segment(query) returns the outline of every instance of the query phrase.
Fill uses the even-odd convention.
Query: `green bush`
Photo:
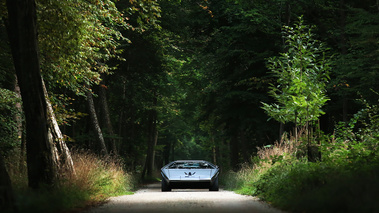
[[[368,164],[362,164],[360,161],[348,163],[344,165],[336,163],[321,163],[299,162],[289,165],[282,165],[273,167],[255,183],[256,192],[254,194],[278,207],[294,211],[317,212],[373,212],[379,209],[378,203],[376,202],[379,198],[379,182],[377,181],[379,177],[379,159],[377,157]]]
[[[15,93],[9,90],[0,88],[0,146],[1,154],[6,154],[14,148],[20,144],[21,140],[18,136],[18,125],[16,119],[16,117],[22,118],[22,112],[15,105],[21,103],[20,97],[19,99]]]
[[[239,184],[228,184],[234,189],[241,193],[256,196],[280,208],[295,212],[368,212],[379,212],[379,160],[379,129],[378,106],[366,106],[366,108],[357,113],[349,123],[337,125],[335,135],[328,137],[322,136],[320,149],[322,158],[317,162],[311,162],[297,153],[302,150],[302,144],[297,144],[298,148],[289,148],[289,141],[283,141],[272,146],[260,149],[258,156],[254,158],[254,164],[235,174],[235,179],[229,179]]]

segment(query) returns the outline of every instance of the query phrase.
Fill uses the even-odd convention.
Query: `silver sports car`
[[[200,160],[178,160],[170,163],[161,168],[162,179],[161,183],[161,187],[162,191],[170,191],[174,188],[209,188],[210,191],[218,191],[219,189],[218,180],[219,170],[218,166],[212,164],[206,161]]]

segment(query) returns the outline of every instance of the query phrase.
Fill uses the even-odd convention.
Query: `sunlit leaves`
[[[132,26],[132,30],[138,30],[143,32],[144,31],[150,28],[155,28],[159,29],[161,28],[159,24],[159,19],[161,16],[161,9],[159,5],[158,0],[129,0],[130,6],[126,11],[128,14],[132,16],[136,16],[136,26]]]
[[[277,84],[270,87],[270,95],[275,98],[278,104],[271,104],[263,103],[263,108],[269,116],[283,123],[290,122],[296,122],[303,125],[307,122],[317,120],[320,115],[325,114],[321,109],[329,99],[327,97],[325,93],[326,82],[329,78],[328,73],[330,69],[330,59],[325,56],[326,49],[320,41],[315,40],[309,27],[303,24],[302,18],[300,18],[298,23],[293,27],[285,26],[284,31],[286,38],[286,46],[287,52],[281,53],[279,57],[273,57],[269,59],[268,67],[277,79]]]
[[[96,83],[100,81],[100,73],[109,72],[110,68],[105,62],[114,57],[117,57],[119,41],[121,39],[125,39],[119,31],[120,28],[127,28],[126,19],[117,9],[113,1],[107,0],[86,0],[60,1],[40,0],[38,2],[39,40],[40,44],[43,74],[45,79],[52,85],[59,85],[68,88],[78,94],[82,93],[86,85]]]

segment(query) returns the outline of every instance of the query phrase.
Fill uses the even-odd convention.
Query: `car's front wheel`
[[[210,186],[209,191],[219,191],[218,176],[214,181],[212,185]]]
[[[166,181],[162,178],[161,185],[161,191],[163,192],[167,191],[171,191],[171,189],[168,185]]]

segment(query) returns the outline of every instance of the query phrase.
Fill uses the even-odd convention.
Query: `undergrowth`
[[[12,180],[15,193],[16,206],[19,212],[23,213],[30,212],[64,212],[79,208],[83,208],[103,202],[108,198],[112,196],[122,195],[131,193],[135,186],[135,178],[130,174],[124,171],[122,163],[119,159],[110,157],[106,158],[100,158],[93,154],[86,152],[73,152],[72,156],[75,168],[75,174],[71,175],[64,174],[60,177],[55,186],[43,187],[38,190],[32,190],[27,187],[27,179],[25,171],[12,168],[12,165],[8,166],[10,175]]]
[[[224,176],[225,187],[243,194],[256,196],[280,208],[294,212],[345,212],[368,212],[379,212],[379,155],[379,119],[377,106],[372,107],[368,107],[360,112],[347,124],[341,124],[336,127],[335,133],[331,136],[321,136],[315,144],[322,158],[313,162],[308,161],[305,148],[306,140],[302,139],[297,140],[293,137],[285,138],[273,145],[260,148],[257,156],[252,159],[253,163],[244,165],[239,172],[230,172]]]

